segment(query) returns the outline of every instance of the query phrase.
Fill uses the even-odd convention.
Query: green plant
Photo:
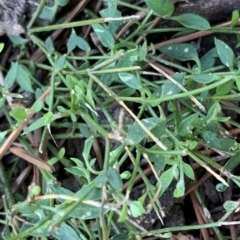
[[[1,179],[6,197],[3,202],[7,219],[0,221],[4,225],[3,238],[10,240],[41,236],[46,239],[51,236],[57,239],[133,239],[137,235],[144,237],[150,235],[166,238],[172,236],[170,232],[212,227],[220,240],[225,238],[218,228],[220,223],[226,222],[227,217],[240,206],[237,200],[225,202],[226,214],[214,223],[209,213],[209,223],[200,225],[168,228],[148,232],[133,219],[146,214],[145,198],[149,198],[155,212],[161,212],[160,198],[169,187],[173,180],[177,182],[172,195],[177,198],[185,195],[186,179],[195,180],[195,174],[188,157],[213,175],[219,183],[217,189],[222,192],[233,182],[240,187],[240,177],[232,173],[239,163],[240,144],[228,133],[227,124],[239,128],[239,123],[224,114],[224,110],[240,111],[236,105],[227,105],[225,101],[238,101],[240,84],[239,71],[240,61],[228,44],[217,38],[214,39],[214,47],[202,56],[191,43],[178,42],[172,43],[166,42],[160,46],[149,42],[147,37],[152,33],[166,32],[175,34],[173,40],[179,35],[205,30],[216,32],[239,34],[237,24],[239,17],[237,12],[233,12],[231,27],[211,27],[207,20],[194,14],[185,14],[173,17],[174,4],[167,0],[145,0],[149,10],[116,0],[110,0],[106,8],[99,12],[102,18],[98,18],[89,8],[84,9],[90,20],[53,24],[49,26],[32,27],[37,14],[46,19],[54,20],[58,5],[65,6],[68,1],[55,1],[54,6],[48,8],[43,0],[29,24],[26,38],[10,36],[11,41],[21,49],[19,56],[6,72],[4,86],[0,88],[1,94],[0,105],[11,127],[0,133],[0,142],[14,141],[16,137],[23,148],[32,156],[34,165],[39,164],[38,153],[50,152],[52,156],[47,163],[43,162],[39,171],[42,178],[41,186],[29,186],[27,199],[18,202],[11,189],[9,182],[17,169],[18,159],[10,170],[6,170],[0,163]],[[81,183],[81,188],[75,193],[61,186],[54,175],[49,171],[58,163]],[[65,147],[58,148],[58,140],[65,140],[71,138],[81,138],[84,142],[83,159],[67,156]],[[7,97],[20,98],[23,91],[31,92],[38,100],[29,108],[22,105],[15,106],[8,112],[7,107]],[[59,49],[52,33],[43,41],[47,30],[71,29],[70,34],[64,45]],[[100,43],[100,47],[96,46],[78,35],[76,28],[80,26],[90,26]],[[182,27],[149,29],[153,16],[176,21]],[[136,200],[131,200],[129,196],[134,187],[136,176],[140,176],[148,191]],[[108,107],[117,102],[133,120],[125,124],[121,113],[116,120],[111,114]],[[229,157],[223,166],[201,152],[201,145],[217,154],[215,155]],[[143,157],[146,160],[156,178],[156,184],[151,183],[140,164]],[[27,137],[39,129],[43,129],[36,152]],[[118,9],[119,5],[144,13],[141,19],[138,15],[124,17]],[[37,51],[32,57],[33,61],[25,56],[30,42],[42,51],[39,58]],[[127,22],[135,25],[133,31],[125,36],[119,35],[119,29]],[[39,69],[47,72],[48,81],[37,80],[36,73]],[[93,148],[94,141],[100,138],[104,140],[104,150]],[[169,66],[177,72],[171,75],[161,69],[158,64]],[[2,158],[10,146],[3,144],[0,153]],[[27,126],[26,124],[35,113],[39,113],[38,118]],[[135,112],[127,103],[136,103],[138,107]],[[119,145],[114,150],[110,141],[118,141]],[[99,113],[104,115],[107,123],[101,123]],[[12,93],[14,83],[19,87],[16,92]],[[19,128],[19,134],[13,139],[13,134]],[[121,169],[131,163],[132,169]],[[198,191],[196,191],[199,201],[204,206]],[[144,71],[144,65],[151,67],[149,71]],[[144,142],[151,143],[151,147],[145,146]],[[63,128],[71,130],[59,133]],[[92,157],[93,149],[98,157]],[[81,51],[82,56],[77,56],[77,51]],[[160,57],[157,53],[163,53],[165,57]],[[52,140],[53,144],[45,144]],[[136,40],[140,39],[137,45]]]

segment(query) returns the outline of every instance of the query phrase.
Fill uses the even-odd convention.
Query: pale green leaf
[[[125,84],[134,89],[136,89],[140,90],[142,88],[141,81],[134,75],[130,73],[125,73],[123,72],[118,74],[119,77]]]
[[[99,40],[103,45],[104,46],[111,49],[114,47],[115,43],[115,41],[111,33],[105,28],[102,25],[98,24],[93,24],[92,27],[97,36]]]
[[[128,130],[127,137],[130,141],[130,143],[134,145],[139,143],[141,142],[143,138],[147,136],[147,133],[141,128],[139,124],[135,122],[135,123],[130,126],[129,126]],[[150,117],[152,118],[147,118],[140,121],[150,130],[153,129],[158,123],[160,120],[159,118],[155,117]]]
[[[13,61],[11,64],[11,67],[7,74],[5,78],[5,82],[4,82],[6,87],[8,88],[12,87],[12,86],[15,81],[17,77],[18,71],[18,62],[14,63]]]
[[[176,183],[176,187],[174,191],[174,197],[176,198],[183,197],[185,192],[185,184],[184,180],[179,180],[177,184]]]
[[[193,80],[196,82],[203,84],[207,84],[220,79],[220,77],[218,75],[210,73],[205,73],[207,74],[196,74],[192,76]]]
[[[234,10],[232,13],[231,23],[231,27],[233,27],[237,25],[238,24],[239,16],[239,11],[238,10]]]
[[[198,15],[190,13],[185,13],[187,14],[181,14],[183,15],[171,17],[171,19],[178,21],[179,23],[188,28],[194,29],[197,30],[206,30],[210,28],[211,27],[208,21],[204,18]]]
[[[146,4],[158,15],[162,17],[164,17],[168,16],[168,17],[172,15],[174,11],[174,4],[169,0],[145,0]]]
[[[214,41],[217,51],[219,57],[222,63],[226,66],[231,70],[233,70],[235,57],[233,51],[227,44],[220,40],[216,38],[215,37]]]
[[[43,107],[43,102],[39,100],[37,100],[33,105],[31,108],[31,111],[34,113],[36,113],[40,111]]]
[[[174,95],[182,91],[176,84],[169,80],[167,80],[162,86],[162,90],[161,97],[169,96]],[[184,74],[182,73],[176,73],[171,77],[174,79],[181,85],[183,86]]]
[[[195,180],[195,177],[194,172],[191,166],[188,164],[184,162],[183,163],[183,170],[185,175],[189,178],[193,180]]]
[[[204,131],[202,135],[205,142],[209,145],[216,148],[220,148],[220,144],[219,139],[218,139],[216,134],[210,131]]]
[[[165,45],[159,48],[160,51],[165,54],[180,61],[188,61],[190,60],[195,61],[198,66],[198,68],[201,68],[201,64],[199,59],[198,54],[196,50],[192,45],[192,44],[185,43],[181,43],[179,44],[175,44]]]
[[[17,81],[21,88],[25,91],[29,92],[33,92],[31,81],[30,76],[29,78],[29,74],[22,65],[18,65],[17,76]]]
[[[235,155],[230,158],[224,166],[225,169],[229,171],[230,171],[234,170],[238,165],[239,167],[240,161],[240,153],[239,151],[235,153]]]

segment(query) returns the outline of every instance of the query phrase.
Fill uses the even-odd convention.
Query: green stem
[[[210,213],[206,207],[203,200],[202,199],[201,195],[200,194],[197,190],[194,191],[199,202],[204,210],[205,214],[207,210],[207,214],[206,215],[209,221],[213,223],[214,222]],[[213,227],[213,228],[215,232],[218,237],[219,240],[225,240],[225,239],[222,235],[218,227]]]
[[[209,228],[218,227],[224,225],[229,226],[229,223],[227,222],[223,222],[217,221],[219,222],[215,222],[206,224],[197,225],[185,226],[174,227],[164,228],[159,230],[155,230],[151,231],[151,234],[157,236],[158,236],[163,233],[181,231],[185,231],[196,230],[205,228]],[[140,232],[138,234],[142,236],[140,237],[144,237],[148,235],[148,233],[144,233]],[[235,226],[236,225],[239,224],[239,221],[235,221],[237,222],[233,222]]]
[[[46,2],[46,0],[41,0],[39,4],[38,5],[37,9],[36,10],[32,16],[32,17],[30,21],[27,26],[28,29],[31,28],[31,27],[41,12],[44,7],[44,6]]]
[[[116,68],[110,69],[98,70],[94,70],[90,72],[93,74],[102,74],[100,75],[107,73],[113,73],[126,72],[139,70],[142,68],[138,66],[131,66],[133,67]],[[65,74],[83,75],[88,75],[88,69],[84,70],[74,71],[64,71],[63,69],[62,73]]]
[[[5,171],[4,167],[2,163],[2,161],[0,161],[0,178],[2,185],[3,183],[4,192],[8,205],[9,209],[12,208],[13,205],[15,201],[14,200],[11,190],[7,175]]]
[[[73,28],[77,27],[90,25],[104,23],[113,21],[130,20],[135,19],[132,17],[121,17],[117,18],[103,18],[93,19],[81,21],[66,23],[57,24],[53,25],[46,26],[33,28],[29,30],[29,33],[43,32],[55,30],[60,29]]]
[[[121,97],[120,100],[124,101],[142,103],[146,103],[151,104],[155,106],[158,105],[163,102],[186,97],[200,93],[217,87],[233,79],[229,76],[218,81],[200,88],[190,91],[174,95],[163,97],[155,99],[145,99],[130,97]]]

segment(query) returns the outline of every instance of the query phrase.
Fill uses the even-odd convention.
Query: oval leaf
[[[230,158],[224,166],[224,168],[228,170],[229,171],[231,171],[237,167],[240,163],[240,152],[237,152],[235,155]]]
[[[162,86],[162,90],[161,97],[174,95],[180,92],[181,90],[178,86],[171,81],[169,80],[167,80]],[[184,74],[180,73],[175,73],[172,77],[179,83],[183,86],[183,84]]]
[[[171,16],[173,14],[174,10],[174,4],[169,0],[145,0],[146,4],[158,15],[163,17],[167,16]]]
[[[94,31],[98,37],[99,41],[106,47],[112,49],[114,47],[115,43],[115,41],[111,33],[105,28],[99,24],[93,24],[92,26]]]
[[[87,52],[88,51],[90,50],[90,47],[87,41],[86,41],[82,38],[76,35],[76,33],[74,29],[72,29],[72,32],[69,39],[67,43],[68,53],[70,53],[76,46],[82,50]]]
[[[172,17],[171,19],[173,19],[177,21],[184,26],[188,28],[194,29],[197,30],[206,30],[210,28],[211,27],[208,21],[204,18],[198,15],[190,13],[186,13],[176,17]]]
[[[231,70],[233,69],[235,57],[233,52],[231,48],[225,43],[222,41],[215,38],[214,41],[217,51],[219,57],[222,63],[226,66]]]
[[[213,147],[220,148],[220,144],[219,140],[216,135],[216,134],[210,131],[204,131],[203,134],[203,138],[207,144],[208,144]]]
[[[119,77],[125,84],[134,89],[141,89],[142,87],[140,80],[133,75],[134,74],[126,73],[119,73],[118,75]]]
[[[13,87],[12,86],[15,81],[17,77],[18,67],[18,63],[16,62],[17,63],[12,62],[11,65],[11,67],[7,74],[5,78],[5,82],[4,83],[7,88]]]
[[[197,74],[192,76],[193,80],[196,82],[204,84],[210,83],[219,79],[220,77],[218,75],[209,73],[207,74]]]
[[[196,62],[199,68],[201,66],[197,51],[196,50],[191,44],[183,43],[179,44],[175,44],[165,45],[159,48],[160,51],[165,54],[180,61],[185,61],[192,60]]]
[[[20,65],[18,65],[17,77],[17,81],[22,89],[28,92],[33,92],[32,86],[31,84],[31,80],[29,76],[29,73]]]
[[[24,121],[27,117],[27,113],[25,109],[21,108],[16,108],[10,111],[10,115],[18,121]]]
[[[129,125],[127,136],[129,140],[130,138],[131,144],[137,144],[141,142],[143,138],[147,136],[147,134],[145,132],[138,123],[135,122],[135,123],[130,126]],[[150,117],[152,118],[149,118],[141,120],[142,123],[150,130],[157,126],[158,122],[160,121],[159,118],[155,117]]]

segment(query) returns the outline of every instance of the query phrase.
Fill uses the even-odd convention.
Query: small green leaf
[[[30,92],[32,93],[33,91],[30,76],[29,78],[29,73],[25,70],[26,69],[21,66],[23,65],[18,65],[17,77],[17,81],[22,89],[25,91]]]
[[[136,218],[142,216],[145,212],[146,214],[146,212],[141,202],[139,201],[132,201],[130,204],[130,209],[132,216]]]
[[[74,240],[79,239],[79,236],[75,230],[64,222],[63,221],[57,231],[53,231],[52,235],[55,237],[57,238],[55,239],[62,240],[66,240],[66,239],[70,240]]]
[[[25,129],[22,135],[24,135],[30,132],[40,128],[44,126],[46,126],[46,119],[43,117],[42,117],[38,119]]]
[[[238,10],[234,10],[232,13],[231,23],[231,27],[235,27],[237,25],[239,18],[239,11]]]
[[[58,153],[59,160],[60,159],[62,159],[64,157],[65,153],[65,149],[63,146]]]
[[[214,67],[214,65],[216,61],[216,59],[218,56],[216,49],[217,48],[214,48],[212,49],[202,56],[200,60],[201,61],[202,71],[208,70],[209,69],[213,67]]]
[[[184,180],[179,180],[174,191],[174,197],[176,198],[183,197],[185,192],[185,185]]]
[[[43,107],[43,102],[39,100],[37,100],[33,105],[31,108],[31,112],[36,113],[40,111]]]
[[[235,79],[238,90],[239,92],[240,90],[240,76],[236,76],[234,77]]]
[[[215,102],[210,108],[208,111],[207,116],[207,120],[209,121],[214,120],[221,111],[221,107],[219,103],[220,102]]]
[[[84,158],[85,161],[88,161],[90,156],[90,152],[92,147],[93,141],[94,140],[92,136],[86,140],[84,144],[84,149],[82,154]]]
[[[195,180],[195,177],[194,172],[192,168],[189,164],[183,162],[183,170],[185,175],[189,178],[193,180]]]
[[[146,60],[146,58],[148,51],[147,47],[147,43],[145,40],[144,42],[141,48],[140,47],[139,55],[139,59],[137,60],[142,61]]]
[[[44,6],[44,7],[41,12],[39,16],[40,19],[43,19],[51,21],[53,20],[56,14],[58,8],[58,4],[55,3],[54,5],[50,7],[48,6]]]
[[[91,219],[95,219],[99,217],[102,212],[104,212],[106,211],[101,209],[101,208],[85,204],[81,204],[72,212],[71,212],[70,216],[79,219],[84,220]]]
[[[4,82],[6,87],[8,88],[12,87],[12,86],[15,81],[17,77],[18,71],[18,62],[14,63],[13,61],[11,64],[11,67],[7,74],[5,78],[5,82]]]
[[[181,14],[183,15],[171,17],[171,19],[178,21],[179,23],[188,28],[194,29],[197,30],[206,30],[210,28],[211,27],[208,21],[204,18],[198,15],[190,13],[185,13],[187,14]]]
[[[66,77],[66,81],[64,82],[69,89],[74,89],[75,86],[78,85],[79,80],[75,77],[71,75],[67,75]]]
[[[235,155],[230,158],[224,166],[225,169],[229,171],[231,171],[235,169],[240,163],[240,153],[239,151],[235,153]]]
[[[220,146],[220,148],[221,150],[229,152],[234,150],[237,149],[238,145],[238,144],[234,139],[228,138],[221,138],[220,140],[219,138],[221,148]]]
[[[128,235],[128,233],[119,233],[121,234],[117,234],[110,238],[110,240],[129,240]]]
[[[73,28],[69,39],[67,43],[68,53],[69,53],[76,47],[77,47],[82,50],[87,52],[90,51],[90,47],[87,41],[86,41],[82,38],[76,35],[76,33],[74,29]]]
[[[21,108],[14,108],[16,109],[12,109],[10,112],[10,115],[15,119],[18,121],[22,121],[26,120],[27,116],[27,113],[25,109]]]
[[[199,59],[198,54],[196,50],[191,44],[185,43],[181,43],[179,44],[175,44],[165,45],[159,48],[159,50],[168,56],[176,59],[180,61],[187,61],[191,60],[195,61],[198,66],[198,68],[201,68],[201,64]]]
[[[66,54],[62,55],[61,56],[55,63],[54,66],[54,71],[57,72],[59,71],[64,67],[66,59]]]
[[[140,127],[138,123],[135,122],[135,123],[130,126],[129,125],[127,136],[127,138],[132,142],[130,143],[134,145],[137,144],[141,142],[143,138],[147,136],[147,133]],[[140,121],[150,130],[153,129],[158,123],[159,122],[159,118],[155,117],[150,117],[152,118],[147,118]]]
[[[115,17],[116,16],[117,8],[117,3],[118,5],[117,0],[110,0],[112,1],[108,1],[108,13],[109,13],[108,17]]]
[[[62,6],[66,6],[68,4],[69,0],[57,0],[58,5],[64,7]]]
[[[162,196],[162,195],[170,185],[173,179],[173,176],[172,171],[173,167],[171,167],[171,168],[167,170],[161,174],[160,179],[159,178],[162,188],[161,186],[160,196]]]
[[[29,40],[27,39],[25,39],[20,36],[12,35],[8,35],[8,36],[14,45],[14,46],[18,46],[26,44]]]
[[[229,81],[223,84],[218,86],[216,90],[216,96],[219,96],[226,95],[232,91],[234,85],[234,81]]]
[[[4,107],[5,103],[5,98],[0,98],[0,109],[2,109]]]
[[[191,140],[187,140],[186,142],[189,149],[192,150],[193,150],[197,147],[198,143],[197,141]]]
[[[116,66],[116,68],[129,67],[133,66],[134,64],[138,59],[139,54],[139,50],[137,49],[131,49],[124,53],[124,55],[118,62]]]
[[[47,51],[51,54],[53,53],[55,49],[54,50],[54,45],[52,40],[51,37],[48,37],[46,40],[46,47]]]
[[[120,222],[124,222],[128,217],[128,210],[127,205],[123,205],[121,212],[120,212],[118,221]]]
[[[9,226],[7,225],[5,225],[4,229],[2,231],[2,239],[5,240],[10,239],[12,236],[12,231],[11,231]],[[127,238],[125,239],[127,240]]]
[[[165,232],[167,233],[162,233],[158,236],[161,238],[167,238],[167,239],[172,237],[172,233],[170,232]]]
[[[115,43],[115,41],[111,33],[105,28],[99,24],[93,24],[92,26],[94,31],[98,37],[99,40],[103,45],[104,46],[111,49],[114,47]]]
[[[24,201],[19,203],[18,203],[14,205],[14,210],[15,208],[17,212],[24,214],[30,214],[35,212],[33,211],[35,211],[39,208],[38,204],[30,204],[26,201]]]
[[[223,208],[224,207],[226,211],[232,211],[238,208],[239,208],[239,202],[237,201],[229,201],[231,200],[227,201],[223,204]]]
[[[134,89],[136,89],[140,90],[142,88],[141,81],[136,77],[132,74],[128,73],[125,73],[123,72],[118,74],[119,77],[125,84]]]
[[[235,57],[233,52],[232,50],[227,44],[222,41],[215,38],[214,41],[217,51],[219,57],[222,63],[226,66],[231,70],[233,70]]]
[[[182,137],[186,136],[186,135],[192,131],[193,127],[191,124],[193,121],[197,119],[199,114],[197,113],[193,114],[191,114],[191,115],[185,118],[180,122],[178,127],[179,135]]]
[[[70,115],[72,122],[77,122],[77,118],[75,114],[71,113]]]
[[[131,177],[131,173],[129,171],[125,171],[120,174],[121,179],[127,180],[128,179]]]
[[[158,15],[162,17],[164,17],[168,16],[168,17],[172,15],[174,11],[174,4],[169,0],[145,0],[146,4]]]
[[[208,74],[200,74],[192,75],[193,80],[196,82],[203,84],[207,84],[220,79],[220,77],[218,75],[210,73],[206,73]]]
[[[37,185],[30,185],[28,189],[29,191],[28,196],[37,195],[39,195],[41,191],[41,187]]]
[[[162,86],[162,90],[161,97],[169,96],[174,95],[182,91],[178,86],[171,81],[169,80],[167,80]],[[182,73],[176,73],[171,77],[174,79],[181,85],[183,86],[184,82],[183,83],[184,78],[184,74]]]
[[[113,188],[117,191],[120,191],[122,188],[122,180],[119,174],[116,170],[117,169],[111,168],[109,168],[108,173],[108,181],[109,183],[112,187]]]
[[[0,51],[1,53],[4,48],[4,43],[0,43]]]
[[[227,188],[227,186],[222,183],[218,183],[215,188],[217,188],[215,189],[219,192],[224,192]]]
[[[204,131],[202,135],[203,135],[203,138],[206,143],[211,146],[216,148],[220,148],[220,144],[219,139],[218,139],[216,134],[210,131]]]
[[[178,165],[176,164],[174,164],[172,168],[172,174],[175,179],[178,179],[179,177],[179,172]]]
[[[113,18],[117,18],[121,17],[121,12],[117,10],[117,6],[116,3],[114,3],[115,0],[108,2],[108,8],[104,9],[100,11],[100,15],[104,18],[108,18],[109,17]],[[111,34],[117,33],[116,32],[123,23],[123,21],[112,21],[108,23],[108,29]]]
[[[4,132],[0,132],[0,143],[1,145],[4,140],[6,135],[7,135],[8,131],[2,131]]]

